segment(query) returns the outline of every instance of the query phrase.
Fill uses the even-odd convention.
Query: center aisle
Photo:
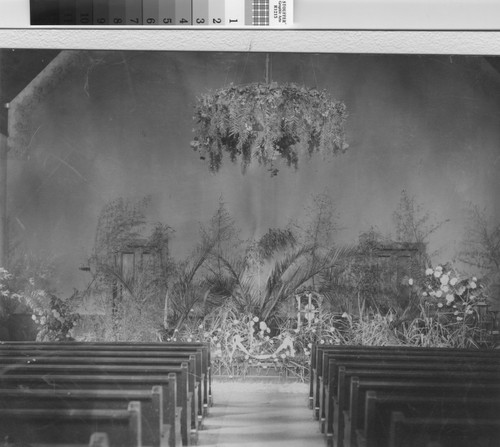
[[[214,405],[210,410],[209,415],[204,422],[204,429],[199,432],[198,446],[203,447],[259,447],[263,446],[282,447],[323,447],[327,444],[319,430],[319,425],[312,417],[312,411],[307,408],[308,392],[308,385],[304,384],[254,383],[214,382],[213,387]]]

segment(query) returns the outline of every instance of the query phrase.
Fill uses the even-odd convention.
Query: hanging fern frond
[[[345,139],[344,126],[347,117],[346,108],[342,102],[334,100],[327,92],[308,88],[292,83],[281,84],[252,83],[244,86],[231,85],[205,94],[198,98],[194,114],[195,125],[194,136],[191,147],[200,153],[200,158],[209,160],[209,167],[212,172],[217,172],[222,165],[224,152],[233,163],[240,159],[243,173],[254,159],[261,165],[268,167],[272,176],[277,174],[276,160],[281,160],[291,167],[297,168],[301,157],[320,153],[324,155],[334,155],[347,150],[348,146]]]

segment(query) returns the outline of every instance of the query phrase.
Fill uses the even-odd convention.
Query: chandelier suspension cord
[[[313,55],[311,55],[310,58],[311,65],[314,79],[315,88],[318,89],[318,84],[317,79],[316,72],[313,60]]]
[[[266,53],[265,73],[265,80],[266,84],[270,84],[268,83],[272,82],[272,61],[271,57],[269,53]]]

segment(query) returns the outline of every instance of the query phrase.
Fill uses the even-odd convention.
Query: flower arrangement
[[[477,307],[478,303],[484,303],[488,300],[485,295],[483,286],[476,277],[462,278],[452,269],[439,265],[434,268],[428,268],[425,272],[425,279],[422,294],[425,303],[435,310],[440,316],[445,317],[450,321],[473,323],[477,320]]]
[[[339,328],[339,323],[342,319],[328,313],[317,319],[309,326],[297,327],[297,321],[288,319],[283,321],[278,325],[272,325],[255,315],[249,314],[239,315],[226,308],[221,308],[201,320],[193,321],[191,325],[187,324],[166,341],[201,341],[210,343],[215,375],[238,376],[246,376],[255,371],[273,370],[282,376],[294,377],[304,381],[309,371],[309,362],[313,342],[332,344],[340,344],[344,342],[342,332]]]
[[[44,290],[35,287],[35,280],[30,277],[29,284],[23,293],[17,295],[18,299],[26,304],[32,312],[32,320],[38,325],[37,341],[62,341],[72,338],[72,331],[80,319],[80,315],[74,312],[70,302],[64,301],[52,294],[48,293]]]
[[[480,305],[486,304],[488,299],[485,289],[477,277],[461,275],[454,269],[447,265],[439,265],[434,268],[430,267],[426,269],[425,274],[421,282],[417,283],[410,279],[407,284],[420,295],[419,314],[403,325],[399,335],[405,344],[423,346],[470,348],[489,345],[478,309]]]

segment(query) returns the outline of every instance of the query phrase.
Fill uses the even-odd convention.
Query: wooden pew
[[[434,365],[417,364],[407,363],[408,364],[392,365],[398,367],[394,369],[377,368],[375,364],[370,368],[350,368],[343,366],[339,367],[337,391],[328,399],[326,426],[327,437],[333,437],[333,441],[336,446],[342,446],[344,435],[344,411],[347,407],[350,398],[349,394],[352,377],[393,380],[439,381],[445,383],[449,381],[462,381],[465,385],[473,381],[488,383],[499,383],[500,376],[498,371],[483,372],[482,365],[473,370],[461,370],[456,364],[453,370]]]
[[[473,382],[455,381],[438,382],[426,380],[422,381],[416,380],[396,381],[391,379],[387,380],[363,379],[354,376],[351,381],[350,401],[348,407],[344,412],[344,447],[357,447],[357,440],[356,433],[361,432],[364,438],[371,438],[371,434],[367,436],[366,420],[373,416],[373,410],[367,409],[367,397],[371,392],[379,396],[399,397],[404,396],[410,401],[414,397],[420,398],[423,396],[442,399],[459,398],[464,402],[472,398],[492,398],[500,402],[500,383],[489,384]],[[381,435],[376,435],[377,439],[381,439]],[[373,418],[372,423],[370,429],[373,429]]]
[[[346,351],[324,353],[323,366],[323,373],[320,381],[319,398],[319,410],[321,430],[324,431],[324,424],[326,420],[328,411],[328,397],[331,392],[336,389],[338,368],[342,364],[363,363],[363,367],[383,368],[391,363],[415,362],[436,363],[442,364],[444,370],[448,364],[450,369],[454,367],[450,365],[460,364],[473,366],[481,364],[485,365],[485,368],[496,369],[500,364],[500,357],[493,357],[480,355],[476,357],[466,357],[447,355],[429,353],[425,356],[421,351],[414,357],[411,352],[403,351],[386,351],[383,349],[377,352],[357,352],[353,353]]]
[[[377,354],[381,352],[406,352],[417,356],[438,353],[444,356],[460,356],[465,357],[490,356],[499,356],[500,352],[489,350],[459,349],[453,348],[432,348],[408,346],[388,346],[334,345],[322,344],[316,343],[311,350],[310,396],[309,401],[313,408],[316,407],[316,414],[319,407],[319,396],[320,382],[323,371],[323,362],[324,354],[333,353],[340,353]]]
[[[12,342],[0,343],[0,355],[7,355],[13,351],[20,354],[35,355],[41,352],[47,355],[71,355],[74,351],[81,355],[120,356],[160,357],[165,356],[172,356],[177,353],[181,355],[196,354],[194,378],[199,382],[199,416],[204,416],[213,402],[211,387],[211,367],[210,348],[208,343],[160,343],[96,342],[89,343],[85,342]]]
[[[500,358],[500,352],[465,349],[435,348],[427,348],[396,346],[383,347],[367,346],[343,346],[317,345],[312,349],[311,360],[311,367],[312,371],[311,375],[310,392],[310,402],[312,399],[314,410],[314,414],[317,419],[324,419],[324,395],[323,397],[324,386],[329,380],[324,377],[328,375],[328,362],[329,358],[335,358],[340,355],[349,355],[358,358],[364,357],[367,358],[377,357],[383,353],[388,354],[408,356],[422,356],[437,355],[448,358],[452,357],[473,358],[484,358],[488,361],[494,358]]]
[[[164,422],[163,408],[164,404],[163,387],[154,385],[150,391],[144,390],[110,390],[74,389],[70,390],[38,389],[0,389],[0,409],[32,409],[69,410],[73,409],[100,410],[114,410],[127,409],[129,402],[136,401],[141,403],[142,445],[154,447],[177,447],[170,443],[169,434],[175,429]]]
[[[52,357],[48,358],[42,357],[20,357],[0,356],[0,366],[5,374],[14,374],[56,373],[73,374],[82,371],[97,373],[109,373],[123,374],[127,373],[134,374],[168,374],[170,369],[178,366],[187,365],[187,391],[191,398],[191,408],[184,407],[188,400],[183,399],[182,407],[185,412],[191,411],[191,418],[192,430],[196,431],[198,426],[198,414],[199,410],[198,399],[198,391],[194,375],[194,355],[187,363],[185,357],[168,357],[156,359],[148,359],[133,357],[101,357],[97,356],[89,357]],[[178,387],[183,388],[183,384],[178,379]],[[183,393],[183,389],[178,389],[179,393]]]
[[[453,418],[406,417],[402,412],[393,412],[391,418],[390,439],[387,447],[426,447],[430,446],[449,447],[469,447],[478,445],[492,447],[498,446],[498,441],[500,437],[500,418],[496,417],[488,419]]]
[[[188,367],[178,368],[177,373],[172,372],[168,375],[152,375],[128,374],[122,375],[100,374],[67,374],[59,375],[51,373],[41,374],[0,374],[0,388],[7,389],[26,389],[31,390],[40,389],[63,390],[71,392],[76,389],[109,390],[150,390],[154,385],[163,386],[163,396],[171,396],[180,377],[185,379]],[[173,403],[171,398],[164,399],[163,415],[165,425],[170,425],[170,445],[177,445],[179,436],[182,440],[182,445],[188,445],[192,442],[190,434],[196,435],[191,430],[191,412],[189,411],[183,416],[184,408],[190,405],[190,396],[187,396],[188,400],[187,405],[183,405],[181,393],[177,392],[177,402]],[[181,387],[187,395],[187,387]],[[179,419],[180,421],[180,436],[179,435]]]
[[[96,432],[92,434],[89,442],[88,447],[109,447],[109,439],[106,433],[100,432]]]
[[[16,345],[0,345],[0,358],[14,355],[19,356],[25,356],[29,358],[35,358],[40,356],[47,357],[73,357],[77,354],[80,357],[129,357],[137,357],[151,364],[155,364],[155,359],[166,358],[177,358],[177,360],[185,357],[185,361],[189,361],[191,383],[192,382],[198,385],[191,385],[191,388],[197,387],[198,416],[201,418],[205,412],[204,401],[205,397],[204,384],[205,380],[202,370],[202,353],[201,349],[185,350],[176,349],[172,351],[163,348],[155,351],[150,349],[144,351],[142,346],[136,347],[129,345],[124,348],[108,344],[100,346],[72,345],[66,343],[59,349],[56,344],[51,343],[49,347],[44,344],[42,346],[29,348],[25,344],[20,348]]]
[[[365,374],[369,372],[368,377],[377,377],[372,374],[382,375],[387,381],[394,380],[394,374],[399,374],[399,378],[405,378],[411,381],[415,371],[424,370],[419,379],[424,382],[436,377],[444,383],[450,377],[469,382],[482,376],[486,383],[492,383],[499,382],[499,376],[500,357],[498,352],[472,350],[410,348],[392,347],[388,348],[366,347],[336,347],[320,348],[313,350],[316,354],[316,369],[320,363],[322,373],[312,374],[310,390],[313,394],[313,403],[319,401],[320,409],[324,411],[325,428],[328,439],[334,435],[333,440],[334,445],[341,446],[343,441],[344,421],[343,423],[344,410],[349,410],[345,402],[349,395],[350,377],[355,373]],[[321,398],[329,404],[321,407]],[[358,368],[357,372],[351,368]]]
[[[418,395],[410,394],[404,394],[382,393],[370,391],[366,397],[366,422],[363,428],[357,430],[358,447],[386,447],[389,443],[391,419],[391,415],[396,411],[403,413],[408,418],[422,417],[436,419],[455,419],[459,418],[471,420],[486,419],[493,419],[500,414],[500,399],[487,396],[451,396],[438,393],[426,393],[422,392]]]
[[[93,433],[97,431],[106,433],[108,438],[110,447],[141,447],[141,406],[140,402],[131,401],[126,410],[44,409],[0,409],[0,438],[6,441],[20,443],[38,443],[67,445],[88,443]]]
[[[311,349],[311,363],[309,377],[309,407],[311,410],[315,410],[315,416],[318,420],[319,401],[318,392],[320,378],[322,374],[323,356],[323,352],[341,352],[345,351],[352,352],[372,352],[383,349],[386,350],[398,350],[406,347],[402,346],[372,346],[350,345],[333,345],[318,343],[314,343]],[[427,348],[411,347],[416,352],[424,349],[427,351],[435,349],[441,349],[446,352],[446,348]]]

